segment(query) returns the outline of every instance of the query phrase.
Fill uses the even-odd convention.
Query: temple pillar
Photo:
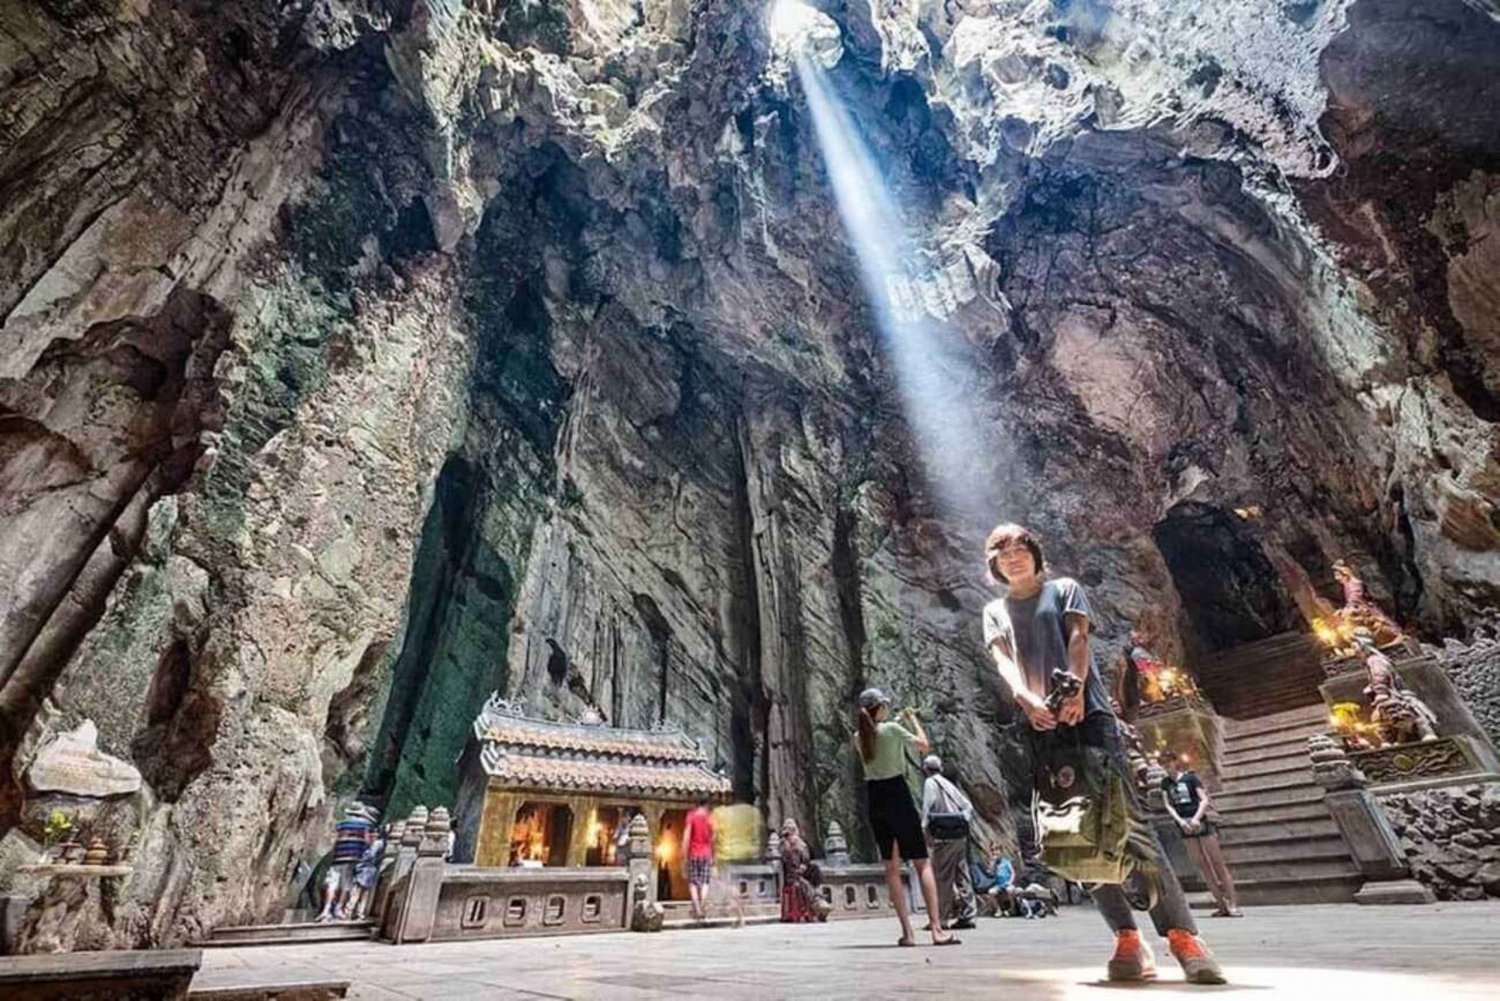
[[[660,931],[664,912],[656,899],[655,862],[651,830],[644,814],[637,814],[629,826],[628,859],[629,888],[627,892],[627,919],[632,931]]]

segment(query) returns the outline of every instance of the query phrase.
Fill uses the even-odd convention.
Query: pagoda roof
[[[531,718],[520,702],[501,699],[497,693],[492,695],[474,722],[474,736],[479,745],[479,763],[487,775],[509,786],[545,791],[611,793],[630,796],[690,798],[700,795],[723,798],[731,792],[728,778],[710,769],[700,745],[680,729],[625,729],[592,722],[559,722]]]

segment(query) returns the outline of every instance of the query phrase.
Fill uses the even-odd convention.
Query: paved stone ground
[[[305,976],[352,980],[351,998],[385,1001],[428,999],[487,1001],[528,998],[615,999],[711,998],[715,1001],[918,997],[1061,1001],[1088,998],[1107,999],[1126,989],[1165,995],[1240,993],[1249,1001],[1265,998],[1361,1001],[1500,998],[1500,904],[1451,904],[1411,908],[1346,905],[1254,908],[1241,920],[1204,920],[1204,931],[1234,983],[1223,988],[1185,986],[1169,958],[1158,983],[1142,988],[1101,983],[1109,944],[1099,918],[1088,908],[1071,908],[1055,921],[985,920],[956,948],[897,949],[895,919],[852,921],[821,926],[770,926],[395,947],[363,942],[205,950],[198,986]]]

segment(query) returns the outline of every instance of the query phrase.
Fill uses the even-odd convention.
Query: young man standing
[[[1222,971],[1202,942],[1179,883],[1143,814],[1131,781],[1107,694],[1094,666],[1088,638],[1092,614],[1083,587],[1070,578],[1044,579],[1045,562],[1040,542],[1024,527],[1009,524],[996,527],[985,540],[985,558],[992,577],[1008,587],[1006,596],[987,605],[983,615],[984,638],[1000,673],[1030,729],[1033,758],[1044,751],[1045,732],[1075,726],[1083,743],[1106,749],[1113,765],[1122,775],[1130,804],[1130,834],[1126,849],[1131,869],[1150,884],[1151,916],[1158,932],[1166,938],[1188,981],[1203,984],[1225,983]],[[1107,969],[1110,981],[1139,981],[1156,977],[1153,952],[1141,937],[1122,886],[1101,883],[1090,890],[1117,942]],[[1053,670],[1072,672],[1082,682],[1076,695],[1064,701],[1055,714],[1046,701]]]
[[[1161,755],[1159,762],[1167,774],[1160,782],[1169,812],[1180,828],[1185,845],[1219,906],[1214,916],[1227,917],[1240,917],[1233,878],[1223,857],[1215,826],[1207,814],[1210,804],[1209,793],[1195,773],[1184,769],[1177,755],[1168,752]]]
[[[707,888],[712,880],[714,852],[714,829],[707,797],[700,797],[696,806],[687,816],[684,828],[684,841],[686,849],[691,910],[694,918],[701,920],[706,917],[704,902]]]

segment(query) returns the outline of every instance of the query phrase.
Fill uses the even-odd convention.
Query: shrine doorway
[[[572,810],[565,803],[525,802],[517,811],[512,828],[510,846],[510,864],[524,866],[567,866],[573,819]]]
[[[629,820],[642,811],[639,806],[601,805],[594,810],[588,833],[583,864],[587,866],[624,866],[628,862],[621,840],[628,837]]]
[[[690,898],[686,870],[686,847],[684,838],[686,811],[681,809],[662,811],[656,843],[657,886],[658,900],[686,900]]]

